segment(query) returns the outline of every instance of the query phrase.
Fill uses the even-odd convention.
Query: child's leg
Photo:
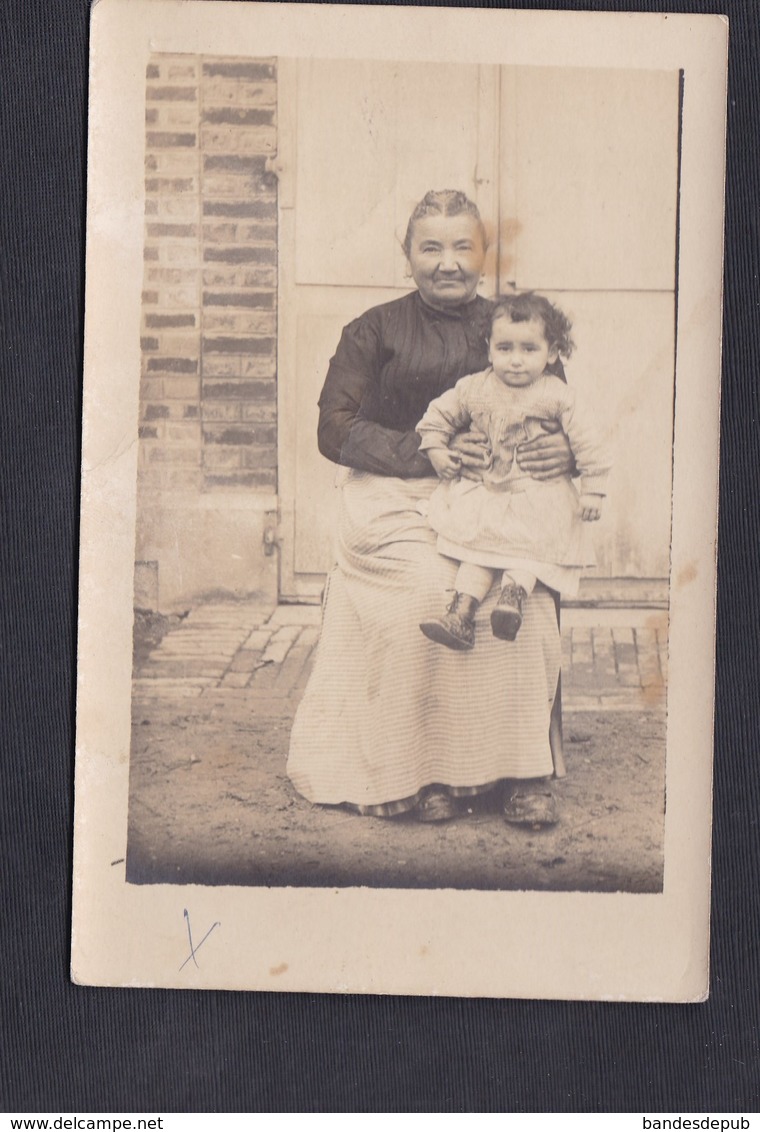
[[[489,592],[497,575],[497,571],[481,566],[469,563],[461,563],[456,576],[455,589],[457,593],[465,594],[474,598],[480,603],[485,599]]]

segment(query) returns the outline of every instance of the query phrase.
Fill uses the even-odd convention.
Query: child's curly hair
[[[544,296],[535,292],[529,291],[521,293],[501,296],[496,299],[490,316],[491,332],[496,318],[505,317],[514,323],[535,320],[540,321],[543,326],[545,336],[550,348],[556,349],[562,357],[569,358],[574,348],[574,343],[570,335],[572,323],[564,313]]]

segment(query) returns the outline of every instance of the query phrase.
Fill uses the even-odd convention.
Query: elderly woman
[[[455,653],[436,647],[419,632],[419,623],[435,614],[442,590],[452,589],[457,564],[435,552],[435,536],[424,519],[425,503],[438,482],[423,452],[415,428],[430,402],[466,374],[485,369],[489,302],[476,294],[486,253],[485,231],[476,206],[460,191],[429,192],[412,212],[403,246],[417,291],[367,311],[344,329],[320,398],[319,447],[322,454],[341,466],[337,561],[326,586],[322,631],[315,666],[294,724],[287,770],[297,791],[315,804],[344,804],[359,813],[383,818],[407,813],[422,821],[446,821],[467,809],[461,800],[495,789],[505,819],[518,823],[551,825],[557,818],[549,781],[553,766],[548,737],[551,705],[557,683],[560,650],[555,608],[550,593],[539,585],[527,602],[518,641],[508,645],[484,632],[472,653]],[[525,472],[542,479],[565,473],[573,466],[566,438],[561,434],[538,437],[517,456]],[[478,438],[470,434],[454,439],[469,476],[488,459]],[[477,618],[487,621],[497,593],[482,604]]]

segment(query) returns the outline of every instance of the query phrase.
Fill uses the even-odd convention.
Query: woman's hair
[[[430,190],[417,204],[411,214],[403,243],[403,249],[408,259],[411,251],[414,225],[416,221],[432,215],[455,216],[464,214],[472,216],[477,222],[482,237],[484,250],[487,246],[487,238],[484,226],[477,205],[462,192],[458,190]]]
[[[535,320],[543,325],[545,338],[551,348],[555,348],[562,357],[569,358],[574,348],[574,343],[570,335],[572,324],[565,314],[544,296],[531,291],[498,297],[491,312],[490,321],[492,330],[495,320],[501,317],[506,317],[513,323]]]

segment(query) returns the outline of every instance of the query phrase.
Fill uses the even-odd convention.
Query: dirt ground
[[[555,783],[563,817],[555,828],[538,832],[504,824],[491,797],[475,800],[460,819],[441,825],[424,825],[407,818],[388,820],[358,817],[337,807],[314,807],[296,794],[285,773],[288,737],[296,704],[255,700],[246,689],[213,692],[182,703],[156,700],[135,701],[130,786],[130,819],[126,878],[132,883],[225,884],[253,886],[401,887],[654,893],[662,890],[665,726],[663,715],[623,711],[565,713],[566,778]]]

